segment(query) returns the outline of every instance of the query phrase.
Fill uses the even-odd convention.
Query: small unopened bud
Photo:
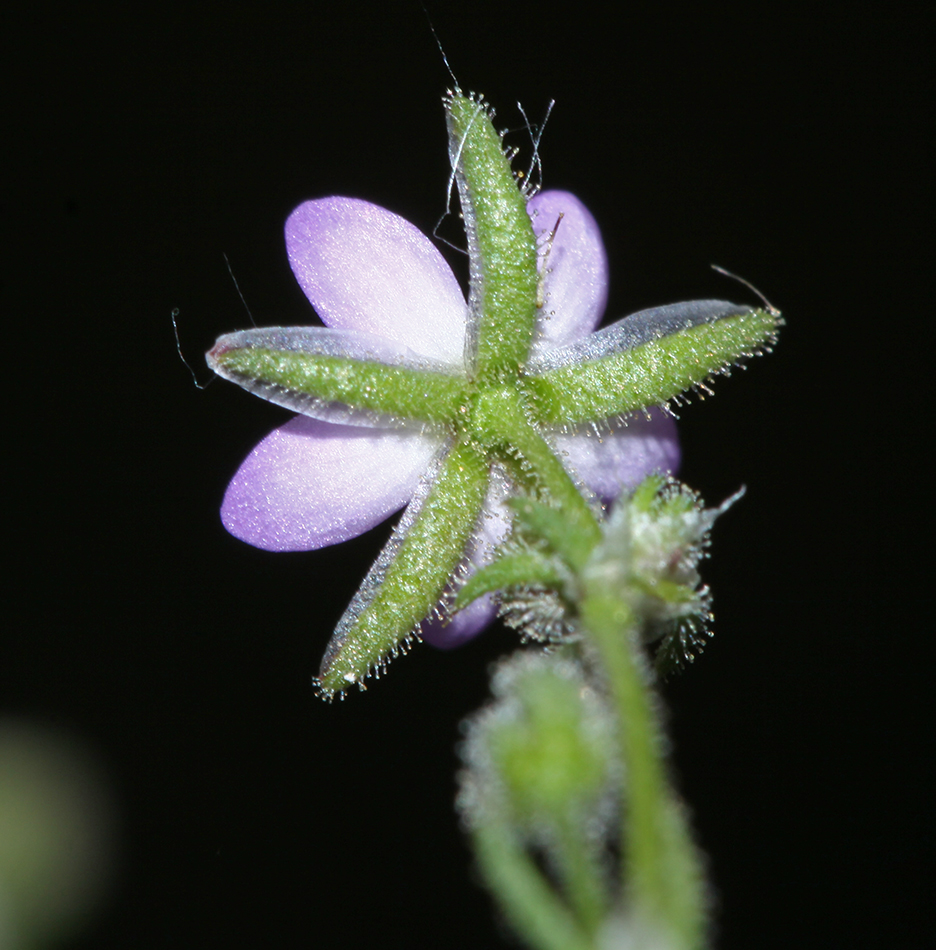
[[[547,846],[559,835],[574,827],[591,839],[610,818],[619,777],[614,753],[613,720],[602,698],[586,683],[579,665],[561,656],[537,652],[519,653],[498,665],[491,682],[495,701],[466,723],[459,807],[466,822],[473,827],[491,821],[504,823],[520,830],[529,842]]]
[[[646,478],[630,497],[619,501],[605,524],[603,541],[595,550],[585,571],[613,575],[625,590],[647,642],[660,641],[656,656],[656,666],[664,673],[692,661],[710,634],[709,626],[712,620],[710,591],[701,581],[697,566],[707,551],[710,530],[716,519],[743,495],[743,488],[716,509],[707,509],[698,494],[677,481],[656,475]]]

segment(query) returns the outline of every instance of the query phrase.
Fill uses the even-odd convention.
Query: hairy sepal
[[[492,112],[483,99],[465,96],[456,90],[445,98],[450,158],[458,189],[467,236],[470,267],[470,290],[471,330],[469,344],[471,368],[481,380],[496,380],[516,374],[528,357],[536,324],[538,276],[536,239],[526,207],[526,198],[519,188],[492,121]]]
[[[513,554],[505,554],[472,575],[458,591],[452,605],[453,610],[463,609],[480,596],[517,586],[526,587],[534,586],[563,591],[571,580],[572,574],[556,559],[534,551]]]
[[[376,673],[418,632],[419,625],[432,615],[452,577],[456,574],[470,540],[477,527],[488,484],[488,465],[482,453],[468,441],[442,451],[427,473],[388,542],[337,627],[329,643],[316,684],[322,696],[329,699],[356,683],[362,686],[369,675]]]
[[[382,337],[359,332],[316,327],[251,329],[220,337],[208,355],[208,364],[216,373],[267,400],[305,415],[339,424],[445,423],[451,419],[465,399],[465,378],[446,371],[444,367]]]
[[[528,497],[512,499],[510,503],[515,513],[517,529],[522,535],[542,541],[548,550],[554,552],[575,572],[581,571],[602,536],[593,518],[582,518],[580,509],[561,509]]]
[[[579,342],[555,350],[531,364],[526,383],[536,417],[542,425],[568,425],[600,421],[671,400],[770,347],[782,322],[778,313],[753,309],[722,301],[692,301],[639,312],[593,334]]]

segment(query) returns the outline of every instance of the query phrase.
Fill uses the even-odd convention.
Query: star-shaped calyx
[[[446,97],[451,159],[467,233],[471,285],[467,308],[451,271],[426,237],[391,212],[353,199],[333,198],[309,202],[294,211],[286,228],[291,264],[326,325],[250,330],[222,336],[207,357],[214,372],[302,415],[260,443],[232,481],[222,512],[229,530],[256,545],[281,550],[321,547],[361,533],[411,499],[391,538],[342,618],[329,644],[318,679],[319,690],[328,698],[381,669],[428,621],[437,621],[448,590],[508,532],[507,496],[530,495],[555,506],[597,542],[601,499],[633,486],[650,471],[673,469],[679,456],[670,419],[654,409],[770,345],[779,322],[777,313],[718,301],[696,301],[646,310],[592,333],[603,311],[606,284],[605,257],[594,220],[573,196],[554,191],[529,198],[513,175],[487,104],[457,90]],[[492,611],[482,603],[426,635],[443,645],[465,639],[486,623]]]

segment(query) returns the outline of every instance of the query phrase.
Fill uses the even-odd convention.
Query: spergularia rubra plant
[[[326,698],[365,678],[421,632],[438,645],[455,645],[487,624],[494,609],[482,599],[448,623],[447,598],[455,583],[486,560],[510,527],[506,498],[517,493],[545,498],[567,512],[588,515],[651,472],[673,471],[679,458],[673,420],[658,407],[762,348],[774,336],[776,314],[720,301],[695,301],[643,311],[596,332],[606,299],[607,263],[597,224],[570,193],[547,191],[529,198],[514,178],[485,102],[456,92],[446,98],[451,158],[467,233],[471,283],[467,305],[452,271],[428,238],[394,213],[363,201],[338,197],[306,202],[294,211],[286,225],[287,254],[298,281],[326,326],[256,329],[222,336],[207,357],[214,372],[300,414],[264,439],[244,462],[228,488],[221,513],[228,530],[251,544],[273,550],[310,550],[354,537],[409,503],[395,531],[334,632],[319,675],[319,688]]]
[[[597,950],[614,947],[696,950],[706,943],[707,898],[700,864],[680,802],[667,781],[659,719],[642,647],[657,639],[656,668],[679,666],[698,649],[709,618],[709,595],[697,571],[714,520],[728,505],[706,511],[697,495],[671,478],[679,452],[668,403],[770,345],[780,321],[778,312],[707,299],[645,310],[596,331],[606,300],[607,264],[596,222],[576,198],[563,192],[530,193],[515,179],[485,102],[457,91],[446,96],[450,155],[467,234],[471,290],[466,304],[452,271],[427,237],[390,211],[348,197],[308,201],[293,212],[286,226],[288,256],[299,282],[325,326],[257,329],[222,336],[207,357],[214,372],[299,414],[257,445],[230,483],[221,511],[229,531],[253,545],[279,551],[319,548],[360,534],[406,504],[404,514],[331,638],[316,684],[326,699],[365,679],[418,635],[444,647],[464,641],[487,624],[495,608],[528,639],[551,642],[548,651],[527,651],[500,664],[492,679],[493,704],[466,723],[459,807],[484,876],[509,920],[533,946],[545,950]]]

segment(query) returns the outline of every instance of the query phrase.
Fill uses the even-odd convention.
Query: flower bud
[[[585,572],[616,573],[634,611],[646,642],[660,641],[656,656],[657,669],[665,673],[691,662],[704,645],[712,618],[710,590],[701,583],[698,566],[708,547],[710,530],[716,519],[743,494],[743,488],[716,509],[706,509],[700,497],[685,485],[657,474],[646,478],[630,497],[619,501],[604,526],[604,539],[595,550]]]
[[[558,655],[538,652],[518,652],[497,667],[492,678],[493,703],[466,723],[462,755],[466,768],[461,777],[460,810],[471,827],[487,821],[503,822],[519,829],[530,842],[548,846],[556,835],[574,827],[590,838],[611,819],[615,798],[608,794],[618,785],[620,770],[614,755],[613,720],[602,697],[586,682],[579,664]]]

